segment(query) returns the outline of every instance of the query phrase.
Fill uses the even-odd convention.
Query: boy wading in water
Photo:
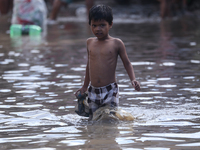
[[[133,68],[128,58],[124,44],[120,39],[109,36],[109,31],[112,27],[113,23],[113,17],[112,10],[109,6],[101,5],[96,5],[91,8],[89,12],[89,24],[93,33],[96,36],[88,39],[87,40],[87,48],[88,58],[85,77],[84,84],[81,89],[79,89],[75,94],[76,96],[78,92],[85,93],[88,89],[88,102],[90,110],[89,111],[89,120],[91,120],[94,112],[99,108],[104,106],[117,107],[119,103],[119,94],[118,84],[116,83],[116,79],[115,74],[118,55],[121,59],[129,77],[134,88],[138,91],[140,90],[140,86],[139,82],[135,80],[135,76]]]

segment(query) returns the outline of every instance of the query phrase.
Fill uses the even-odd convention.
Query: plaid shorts
[[[91,85],[89,86],[88,91],[88,97],[89,111],[90,115],[92,115],[98,108],[106,106],[115,107],[117,107],[119,104],[119,89],[117,83],[112,83],[108,85],[103,87],[94,87]]]

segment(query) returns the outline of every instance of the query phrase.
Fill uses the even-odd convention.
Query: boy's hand
[[[87,91],[87,87],[86,89],[82,87],[82,88],[76,91],[75,96],[77,97],[79,95],[79,91],[82,95]]]
[[[136,89],[134,90],[140,91],[140,85],[138,81],[134,80],[132,82],[131,80],[133,87]]]

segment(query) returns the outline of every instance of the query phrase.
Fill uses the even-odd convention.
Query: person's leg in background
[[[12,9],[13,5],[13,0],[0,0],[0,13],[1,15],[5,15]]]
[[[50,20],[56,20],[57,18],[57,16],[59,12],[61,7],[61,6],[65,3],[60,1],[60,0],[54,0],[53,2],[53,6],[52,11],[50,15]]]
[[[50,14],[49,20],[49,24],[52,24],[50,23],[54,24],[56,20],[60,10],[63,4],[64,5],[68,5],[69,2],[70,4],[71,0],[54,0],[53,2],[53,6],[52,10]],[[85,0],[85,4],[87,9],[87,13],[88,13],[90,8],[94,5],[94,0]]]
[[[87,9],[87,14],[88,14],[90,9],[94,4],[94,0],[85,0],[85,2]]]

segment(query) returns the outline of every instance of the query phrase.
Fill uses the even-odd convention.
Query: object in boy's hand
[[[89,106],[87,102],[87,98],[86,100],[87,94],[86,93],[82,94],[81,93],[80,91],[79,94],[77,94],[76,98],[78,99],[77,104],[77,110],[74,111],[80,116],[89,117]]]

